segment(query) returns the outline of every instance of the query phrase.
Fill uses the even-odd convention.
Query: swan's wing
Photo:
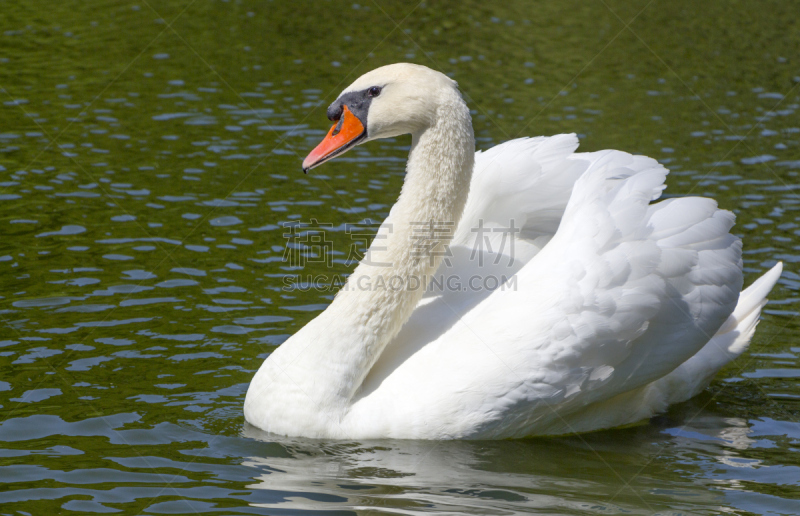
[[[711,338],[734,309],[742,284],[740,241],[729,233],[735,219],[730,212],[718,210],[714,200],[699,198],[678,198],[650,205],[650,201],[660,196],[667,171],[653,160],[650,168],[632,175],[618,165],[620,153],[612,153],[597,162],[577,182],[559,229],[549,245],[519,272],[519,291],[509,296],[498,295],[466,317],[464,323],[476,326],[494,312],[494,321],[477,332],[476,336],[492,334],[491,342],[522,382],[496,400],[518,416],[519,429],[531,423],[529,410],[521,410],[533,400],[531,393],[549,392],[549,403],[562,404],[561,410],[575,410],[587,404],[648,383],[669,373],[697,352]],[[545,412],[533,416],[548,419],[554,414]],[[499,424],[514,424],[507,420]]]
[[[558,228],[577,179],[598,162],[611,163],[618,178],[624,178],[652,167],[653,159],[615,151],[602,151],[590,153],[574,153],[579,141],[574,133],[548,137],[522,138],[506,142],[483,152],[477,152],[468,200],[445,259],[430,284],[424,303],[428,303],[431,297],[446,295],[461,307],[476,304],[486,296],[485,288],[479,293],[468,285],[471,280],[484,283],[490,289],[516,273],[548,243]]]
[[[448,255],[442,263],[428,289],[424,303],[437,295],[458,296],[460,301],[477,302],[482,296],[466,299],[460,295],[464,283],[477,276],[502,279],[514,274],[546,245],[557,229],[575,182],[588,167],[592,158],[576,160],[573,153],[578,146],[576,134],[564,134],[550,137],[522,138],[509,141],[483,152],[477,151],[468,199],[461,219],[453,234],[453,240],[447,248]]]
[[[498,145],[484,152],[476,152],[475,165],[468,198],[462,218],[454,234],[453,245],[475,248],[476,238],[489,238],[494,245],[493,249],[499,249],[503,233],[491,230],[508,227],[512,224],[518,229],[517,240],[522,240],[519,252],[521,261],[527,261],[535,252],[528,256],[528,246],[532,245],[537,252],[556,231],[575,182],[586,169],[588,162],[569,160],[578,146],[578,140],[575,134],[564,134],[551,137],[521,138]],[[477,229],[482,227],[490,230],[479,235]]]
[[[468,430],[476,437],[527,435],[533,427],[537,433],[566,433],[561,415],[645,384],[669,373],[703,347],[732,312],[742,285],[740,241],[729,233],[734,217],[730,212],[718,210],[713,200],[700,198],[675,198],[650,205],[662,192],[667,171],[653,160],[616,151],[593,154],[593,161],[574,187],[555,237],[516,274],[515,290],[496,290],[476,304],[455,307],[446,295],[429,301],[409,322],[381,360],[365,389],[363,406],[377,410],[389,400],[397,416],[387,418],[398,425],[424,425],[437,420],[433,434],[455,437]],[[449,322],[441,324],[449,309]]]

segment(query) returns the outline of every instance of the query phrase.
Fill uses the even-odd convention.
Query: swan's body
[[[575,135],[515,140],[476,155],[469,113],[453,81],[434,71],[416,65],[392,65],[368,73],[349,87],[328,111],[338,125],[303,164],[308,169],[363,141],[411,132],[412,144],[403,191],[366,256],[326,310],[283,344],[264,362],[249,387],[244,409],[247,421],[262,429],[281,434],[336,438],[500,438],[588,431],[634,423],[702,391],[720,368],[746,350],[769,292],[780,274],[780,264],[742,293],[741,242],[729,233],[734,217],[705,198],[677,198],[650,204],[663,192],[666,169],[650,158],[614,151],[579,154]],[[422,256],[414,232],[428,220],[441,230]],[[444,278],[445,289],[424,289],[431,277]],[[497,279],[505,282],[504,287],[489,291]]]

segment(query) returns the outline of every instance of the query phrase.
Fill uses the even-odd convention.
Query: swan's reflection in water
[[[744,488],[735,477],[724,473],[753,462],[742,456],[756,441],[748,436],[750,429],[745,420],[702,415],[689,422],[672,422],[664,418],[636,428],[564,438],[509,441],[403,441],[333,442],[273,437],[247,425],[244,436],[279,444],[286,456],[252,457],[243,464],[260,470],[251,488],[273,491],[282,501],[267,507],[316,512],[327,510],[399,514],[513,514],[524,513],[551,514],[685,514],[729,512],[731,501],[725,493]]]

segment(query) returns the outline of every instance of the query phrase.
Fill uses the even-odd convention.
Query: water
[[[57,4],[39,1],[4,5],[0,22],[0,286],[0,510],[3,514],[128,513],[318,514],[322,513],[633,514],[800,514],[798,318],[800,123],[799,17],[791,2],[554,3],[545,6],[516,1],[495,5],[442,4],[183,2]],[[745,241],[746,282],[782,259],[787,266],[747,354],[723,371],[705,393],[644,424],[629,429],[563,438],[494,442],[334,442],[268,438],[245,424],[240,410],[250,377],[271,350],[327,306],[333,291],[283,291],[286,222],[330,224],[331,266],[308,254],[303,273],[348,273],[351,238],[345,225],[358,223],[365,233],[385,216],[399,191],[409,138],[368,144],[304,177],[300,161],[327,130],[324,108],[356,76],[379,65],[404,60],[419,62],[452,74],[470,100],[480,148],[518,136],[577,131],[584,150],[619,148],[656,157],[671,168],[668,194],[709,194],[738,215],[736,231]]]

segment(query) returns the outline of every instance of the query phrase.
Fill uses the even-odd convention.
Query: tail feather
[[[766,298],[778,280],[782,272],[783,266],[782,262],[780,262],[759,278],[751,285],[740,294],[738,302],[734,311],[717,333],[718,335],[730,331],[735,328],[750,314],[754,311],[760,313],[761,308],[766,304]]]

